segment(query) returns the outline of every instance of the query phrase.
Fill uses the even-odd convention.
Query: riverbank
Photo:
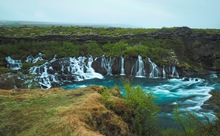
[[[131,131],[133,127],[132,123],[128,120],[134,118],[133,112],[125,103],[117,88],[108,89],[101,86],[91,86],[89,87],[76,89],[67,91],[60,88],[53,88],[46,91],[44,90],[26,90],[22,89],[12,90],[0,90],[0,107],[1,111],[0,118],[1,118],[0,125],[0,135],[4,136],[5,135],[43,135],[89,135],[93,136],[108,135],[122,135],[127,136],[135,134]],[[191,127],[190,130],[184,130],[189,134],[200,135],[199,129],[206,127],[203,131],[203,135],[209,134],[209,130],[213,130],[212,134],[218,134],[219,121],[215,124],[210,124],[194,128]],[[177,133],[181,136],[184,135],[184,131],[174,128],[161,129],[150,126],[145,126],[151,128],[151,135],[168,135]],[[215,96],[209,99],[219,107],[219,92],[214,92],[218,95],[211,94]],[[183,119],[191,119],[187,117]],[[184,126],[188,129],[189,126]],[[157,130],[157,133],[152,130]]]
[[[80,89],[76,89],[71,91],[66,91],[60,88],[56,88],[50,89],[46,91],[42,90],[25,90],[21,89],[15,90],[0,90],[0,99],[1,103],[0,106],[1,112],[0,117],[1,119],[0,124],[0,135],[44,135],[89,135],[93,136],[98,135],[131,135],[128,128],[128,124],[123,121],[120,116],[108,109],[105,105],[102,100],[102,95],[98,92],[106,88],[94,86]],[[115,97],[114,100],[120,102],[120,98]],[[115,95],[119,95],[117,91],[115,91]]]

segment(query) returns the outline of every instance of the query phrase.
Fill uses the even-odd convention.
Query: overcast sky
[[[220,0],[0,0],[0,20],[17,21],[30,21],[57,22],[72,23],[95,24],[122,24],[137,27],[153,28],[181,26],[188,26],[194,28],[220,28]]]

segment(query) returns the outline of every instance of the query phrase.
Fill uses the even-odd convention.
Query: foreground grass
[[[64,136],[73,135],[102,135],[100,134],[109,135],[128,135],[128,127],[126,123],[113,112],[107,109],[103,104],[101,98],[101,94],[98,93],[97,90],[102,90],[104,87],[88,87],[90,88],[77,89],[73,91],[65,91],[61,89],[51,89],[47,91],[43,90],[10,90],[12,91],[4,90],[0,90],[0,107],[1,111],[0,116],[0,136],[9,135],[21,135],[19,136],[28,135],[66,135]]]
[[[130,84],[125,84],[125,91],[126,97],[122,97],[119,91],[119,88],[115,88],[109,89],[104,87],[92,86],[68,91],[58,88],[54,88],[47,90],[25,90],[21,89],[13,90],[0,90],[0,136],[7,136],[56,136],[97,136],[101,135],[114,136],[118,135],[125,136],[145,136],[143,135],[152,136],[211,136],[209,135],[215,136],[219,135],[220,129],[220,121],[210,122],[207,118],[206,123],[204,123],[192,114],[183,115],[176,108],[174,111],[174,115],[178,126],[175,128],[161,129],[158,125],[157,120],[158,106],[153,102],[154,98],[151,93],[147,93],[138,86],[133,88]],[[210,101],[210,103],[214,104],[219,107],[219,103],[220,93],[215,91],[211,94],[214,95]],[[219,114],[219,108],[217,111]]]

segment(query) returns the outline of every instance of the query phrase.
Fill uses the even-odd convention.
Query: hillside
[[[87,135],[93,136],[108,135],[131,135],[128,128],[128,124],[122,120],[122,118],[111,110],[106,107],[102,99],[103,96],[98,92],[107,88],[102,87],[97,87],[93,86],[95,87],[90,87],[81,89],[77,89],[72,91],[66,91],[61,89],[55,88],[51,89],[47,91],[41,90],[0,90],[0,107],[1,111],[0,118],[1,118],[0,125],[0,136],[9,135],[16,135],[20,136],[29,135]],[[111,97],[115,101],[120,102],[120,97],[115,97],[120,94],[115,89],[116,96]]]
[[[205,136],[210,135],[217,136],[219,133],[219,120],[215,123],[207,121],[205,123],[198,119],[192,114],[183,115],[174,109],[174,113],[177,124],[172,128],[168,128],[164,129],[159,127],[157,123],[158,107],[153,102],[154,99],[151,94],[147,94],[139,88],[135,88],[127,86],[126,89],[131,90],[127,92],[128,98],[123,98],[120,94],[118,88],[109,89],[104,87],[92,86],[89,87],[66,91],[59,88],[55,88],[47,90],[25,90],[21,89],[13,90],[0,90],[0,107],[1,111],[0,116],[0,136],[17,135],[17,136],[38,135],[50,136],[51,135],[58,136],[62,135],[79,136],[83,135],[98,136],[104,135],[108,136],[117,135],[127,136],[134,135],[155,135],[162,136],[175,135],[182,136],[186,135],[193,136]],[[209,102],[213,104],[218,108],[219,104],[218,100],[219,98],[219,92],[214,92],[212,97]],[[215,112],[219,113],[219,109]]]

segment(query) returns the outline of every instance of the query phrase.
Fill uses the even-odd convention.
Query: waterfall
[[[172,75],[170,76],[175,77],[179,77],[179,75],[177,71],[175,66],[172,66],[172,74],[171,72]]]
[[[163,71],[162,69],[163,74],[163,78],[167,78],[166,77],[165,65],[163,65]]]
[[[104,77],[100,74],[95,72],[96,71],[92,68],[93,58],[91,55],[88,59],[87,68],[86,66],[87,72],[86,70],[87,79],[97,78],[101,79]]]
[[[29,71],[31,74],[37,74],[37,72],[36,72],[38,68],[37,66],[34,66],[30,68]]]
[[[55,55],[51,60],[46,62],[43,64],[38,66],[34,66],[29,69],[29,72],[35,76],[37,80],[36,80],[42,88],[49,88],[53,86],[54,85],[58,84],[60,85],[66,82],[76,81],[80,81],[88,79],[97,78],[101,79],[104,77],[99,73],[95,72],[95,70],[92,66],[93,62],[98,58],[93,59],[93,57],[92,56],[86,57],[82,56],[78,57],[70,57],[66,58],[56,59]],[[168,76],[175,77],[179,77],[179,75],[177,71],[175,66],[165,67],[165,64],[161,69],[153,62],[152,62],[150,58],[143,60],[141,56],[139,55],[138,54],[138,58],[130,61],[132,63],[131,70],[131,75],[137,77],[145,77],[146,73],[145,69],[144,60],[148,62],[150,67],[149,70],[149,78],[154,78],[161,77],[165,78]],[[112,68],[115,62],[115,58],[106,58],[104,54],[101,58],[101,68],[106,71],[106,75],[112,75]],[[119,66],[116,72],[120,72],[120,75],[123,76],[125,75],[125,61],[123,56],[122,55],[119,59]],[[17,62],[21,62],[19,61],[12,60],[8,56],[7,60],[12,63]],[[43,58],[41,54],[39,58]]]
[[[111,56],[109,59],[105,58],[104,54],[102,57],[101,64],[101,66],[103,69],[104,67],[107,73],[107,75],[112,75],[112,66],[114,63],[115,58],[113,59],[111,59]]]
[[[81,81],[85,79],[84,69],[85,65],[85,57],[81,57],[81,56],[76,59],[75,57],[72,58],[71,56],[69,59],[69,64],[70,62],[69,66],[70,66],[68,70],[69,70],[69,73],[73,75],[75,79],[75,81]]]
[[[42,86],[40,87],[43,88],[48,89],[52,87],[52,86],[51,82],[49,78],[50,76],[47,71],[48,69],[46,65],[43,65],[43,70],[40,76],[38,77],[42,79],[42,81],[38,83]]]
[[[61,69],[61,71],[64,72],[64,66],[62,64]]]
[[[120,75],[123,76],[125,75],[124,68],[124,59],[121,55],[121,71]]]
[[[136,62],[136,68],[137,72],[136,73],[136,77],[145,77],[145,75],[144,64],[141,56],[139,55],[138,54],[138,58]]]
[[[35,58],[31,55],[30,55],[26,58],[26,62],[33,63],[35,63],[44,59],[42,58],[43,56],[43,54],[42,53],[38,53],[38,57]]]
[[[52,85],[50,79],[49,79],[51,75],[49,73],[48,75],[47,69],[48,71],[47,65],[43,64],[43,65],[31,67],[29,70],[30,73],[33,74],[38,75],[36,76],[36,80],[37,80],[39,84],[42,89],[48,89],[52,87]]]
[[[48,72],[47,71],[48,69],[46,65],[43,67],[43,73],[42,71],[41,77],[48,77]]]
[[[93,73],[94,71],[94,69],[92,67],[93,59],[91,55],[88,59],[87,68],[87,72],[85,73]]]
[[[22,65],[21,60],[15,60],[13,59],[9,56],[5,58],[8,64],[7,63],[7,67],[11,69],[12,70],[17,70],[21,69]]]
[[[152,62],[150,58],[147,59],[150,65],[150,71],[151,71],[149,75],[149,78],[154,78],[159,77],[160,73],[160,71],[157,65],[153,62]]]
[[[51,75],[50,78],[51,81],[54,82],[59,83],[59,81],[57,80],[55,75]]]
[[[63,60],[57,60],[59,61],[58,63],[60,66],[60,71],[62,75],[65,75],[65,70],[67,73],[66,77],[73,77],[75,81],[81,81],[87,79],[97,78],[101,79],[104,77],[100,74],[95,72],[95,71],[92,67],[93,59],[91,55],[88,59],[85,57],[77,57],[79,58],[71,57],[67,58],[69,59]],[[52,87],[52,83],[62,84],[63,79],[58,79],[60,78],[58,73],[54,73],[56,72],[53,67],[52,63],[56,61],[55,57],[51,60],[53,61],[49,61],[39,66],[34,66],[29,69],[29,72],[32,74],[36,75],[36,82],[37,80],[41,88],[46,89],[50,88]],[[50,74],[48,73],[48,69],[50,70]],[[88,60],[87,62],[86,64],[86,60]]]
[[[91,55],[88,59],[87,66],[85,62],[85,60],[88,58],[84,57],[78,57],[78,59],[74,58],[71,58],[70,56],[70,73],[75,76],[75,80],[77,81],[81,81],[87,79],[97,78],[101,79],[104,77],[100,74],[95,72],[95,71],[92,67],[93,59]],[[86,71],[85,69],[86,67]]]
[[[52,87],[49,77],[42,77],[40,78],[43,80],[39,81],[39,83],[42,89],[48,89]]]

